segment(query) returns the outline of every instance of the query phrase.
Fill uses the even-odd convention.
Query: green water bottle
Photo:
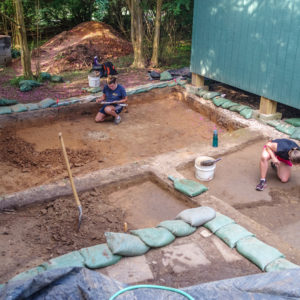
[[[213,137],[212,146],[214,147],[218,147],[218,134],[217,130],[214,130],[213,133]]]

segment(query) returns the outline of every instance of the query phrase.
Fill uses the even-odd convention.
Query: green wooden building
[[[261,96],[261,112],[266,113],[273,113],[276,108],[276,101],[300,110],[300,0],[194,0],[194,13],[191,60],[191,71],[193,75],[193,81],[200,85],[204,76]]]

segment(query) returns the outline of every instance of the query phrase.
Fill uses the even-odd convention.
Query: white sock
[[[266,179],[264,178],[259,179],[262,181],[266,181]]]

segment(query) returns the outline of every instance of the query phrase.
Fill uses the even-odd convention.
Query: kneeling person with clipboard
[[[128,106],[124,103],[127,101],[127,95],[124,87],[116,82],[117,78],[114,76],[109,76],[107,79],[107,84],[104,88],[102,97],[99,98],[95,101],[98,103],[103,104],[103,105],[97,114],[95,118],[95,122],[100,122],[104,121],[107,116],[113,116],[115,125],[121,123],[121,117],[119,116],[124,106]]]

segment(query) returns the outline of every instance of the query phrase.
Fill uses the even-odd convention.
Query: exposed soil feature
[[[0,261],[1,266],[0,277],[0,282],[4,282],[22,271],[39,264],[51,258],[59,256],[72,251],[106,242],[104,235],[106,231],[122,232],[124,224],[124,213],[122,209],[112,206],[106,199],[101,191],[95,189],[79,195],[83,210],[83,217],[79,232],[77,231],[79,214],[73,197],[69,197],[59,198],[55,201],[44,204],[26,207],[17,211],[8,211],[0,213],[0,246],[1,250]]]

